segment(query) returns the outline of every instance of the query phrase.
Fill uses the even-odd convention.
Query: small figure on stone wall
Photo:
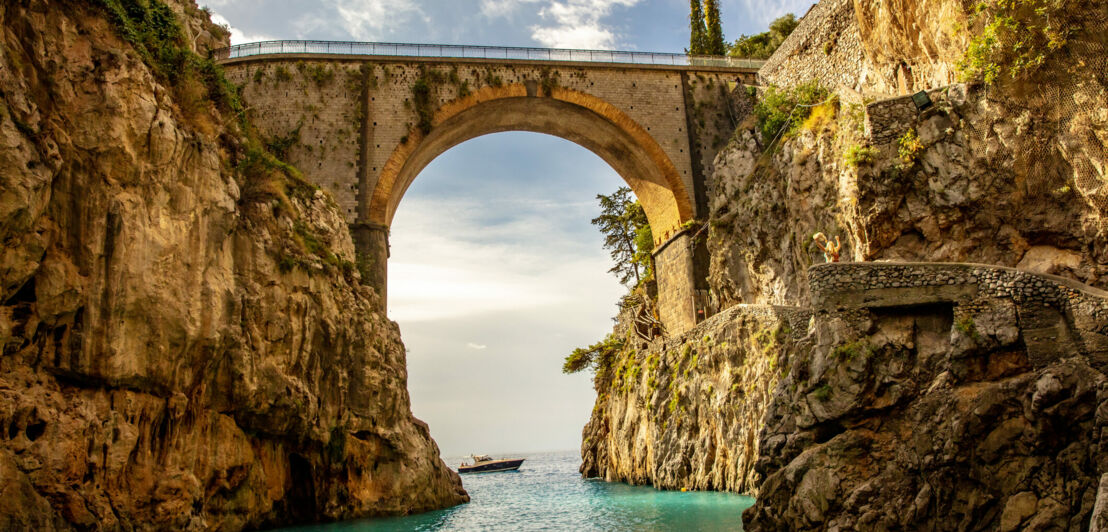
[[[837,263],[840,259],[841,243],[839,237],[836,235],[833,243],[821,232],[817,232],[813,237],[813,239],[818,248],[824,253],[826,261],[830,263]]]

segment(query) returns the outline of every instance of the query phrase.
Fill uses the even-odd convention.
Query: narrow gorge
[[[763,65],[673,54],[686,63],[672,65],[565,59],[495,61],[464,57],[372,57],[312,52],[231,57],[229,32],[192,0],[12,0],[0,8],[0,530],[241,530],[426,512],[470,501],[458,475],[445,464],[426,424],[412,416],[404,343],[385,310],[389,227],[402,195],[424,166],[451,146],[488,133],[523,130],[556,135],[590,149],[627,181],[653,223],[655,283],[626,299],[613,331],[619,350],[595,367],[596,402],[581,440],[582,476],[672,490],[717,490],[756,496],[743,518],[745,530],[1108,530],[1108,14],[1102,1],[821,0]],[[1013,50],[995,36],[1016,27],[1028,31]],[[813,237],[818,233],[837,245],[825,252]]]
[[[822,0],[759,71],[760,87],[736,88],[747,99],[733,135],[707,172],[709,214],[691,229],[707,250],[707,294],[700,307],[709,318],[682,335],[652,336],[625,313],[613,332],[626,346],[596,373],[597,405],[582,435],[583,475],[671,489],[730,490],[758,497],[744,519],[746,530],[996,530],[1099,529],[1108,517],[1104,442],[1108,356],[1105,236],[1108,99],[1104,6],[1090,1],[1069,6],[1067,44],[1032,74],[964,83],[967,52],[983,23],[962,2],[935,0],[910,4],[885,0]],[[818,232],[842,243],[841,262],[832,265],[812,240]]]

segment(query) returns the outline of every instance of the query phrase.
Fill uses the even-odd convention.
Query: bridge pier
[[[660,320],[665,327],[668,334],[674,336],[681,334],[695,327],[702,317],[698,317],[697,292],[698,284],[696,246],[692,230],[685,230],[674,236],[660,246],[653,254],[658,291],[657,306]]]
[[[350,229],[357,256],[357,265],[362,275],[363,284],[370,286],[379,294],[382,309],[387,309],[387,263],[390,255],[389,242],[389,227],[381,224],[366,222],[356,222],[350,225]]]

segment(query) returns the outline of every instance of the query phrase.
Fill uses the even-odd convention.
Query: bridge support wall
[[[354,242],[357,255],[357,265],[363,277],[361,282],[372,287],[380,295],[382,307],[387,308],[387,263],[390,255],[389,246],[389,228],[385,225],[358,222],[350,225],[351,235]]]
[[[697,321],[695,296],[696,292],[696,281],[694,263],[694,244],[691,232],[687,230],[673,237],[654,252],[655,274],[658,290],[658,298],[657,305],[660,319],[665,326],[668,334],[673,335],[680,334],[696,326]]]

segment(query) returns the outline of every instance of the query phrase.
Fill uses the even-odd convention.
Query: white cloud
[[[610,15],[616,7],[632,7],[641,0],[551,0],[548,5],[539,11],[539,16],[550,22],[532,26],[532,38],[546,46],[557,48],[613,49],[616,45],[618,36],[610,26],[601,21]]]
[[[525,4],[532,4],[540,2],[542,0],[482,0],[481,5],[481,14],[488,18],[508,17]]]
[[[329,0],[336,8],[342,19],[339,23],[354,39],[369,41],[380,40],[387,30],[408,25],[414,19],[421,19],[426,23],[431,23],[429,18],[412,0]]]
[[[483,350],[487,348],[488,346],[484,344],[477,344],[472,342],[468,342],[466,345],[468,348],[478,350]]]
[[[211,20],[215,23],[227,27],[230,32],[230,39],[232,45],[261,41],[274,40],[273,38],[262,34],[252,34],[248,35],[238,28],[232,26],[226,18],[218,13],[214,12],[211,15]]]
[[[507,212],[510,206],[490,202],[427,200],[416,197],[406,199],[398,212],[390,239],[392,250],[388,275],[389,317],[401,323],[438,320],[508,311],[525,311],[567,304],[604,294],[613,302],[618,298],[620,288],[605,276],[590,276],[590,273],[605,272],[610,266],[605,256],[595,250],[585,255],[579,236],[551,231],[551,222],[560,213],[576,213],[577,204],[543,201],[527,202],[511,201],[514,212],[506,219],[491,222],[482,216],[489,210]],[[440,221],[445,217],[452,221],[448,229],[429,221]],[[599,280],[603,285],[580,282],[581,278]]]

